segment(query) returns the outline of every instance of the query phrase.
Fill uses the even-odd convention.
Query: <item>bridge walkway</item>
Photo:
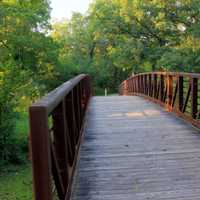
[[[165,111],[165,109],[155,104],[140,97],[132,96],[111,96],[107,97],[92,97],[88,109],[86,117],[86,124],[76,172],[74,179],[72,195],[72,200],[173,200],[195,200],[200,198],[200,138],[199,130],[195,128],[173,114]]]

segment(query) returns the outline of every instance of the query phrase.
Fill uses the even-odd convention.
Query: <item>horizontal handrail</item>
[[[92,94],[90,76],[82,74],[63,84],[32,105],[29,110],[30,126],[31,151],[32,157],[33,175],[34,195],[36,200],[52,200],[55,194],[60,200],[66,200],[70,198],[72,180],[74,172],[78,154],[82,133],[84,122],[84,118],[89,100]]]
[[[178,76],[186,76],[196,78],[200,78],[200,74],[198,73],[194,73],[180,72],[166,72],[162,71],[164,72],[150,72],[135,74],[134,76],[149,75],[149,74],[154,75],[162,75],[167,76],[165,75]],[[132,77],[132,76],[128,78],[128,79]]]
[[[181,117],[198,127],[200,127],[200,74],[196,73],[189,73],[167,72],[153,72],[149,73],[145,73],[137,74],[128,78],[128,79],[122,82],[119,87],[119,95],[135,95],[142,96],[151,100],[161,105],[166,107],[170,111],[174,112]]]
[[[33,104],[31,107],[45,107],[47,109],[48,115],[59,103],[74,87],[83,79],[87,78],[87,75],[82,74],[75,77],[64,83],[49,93],[44,97],[40,100]]]

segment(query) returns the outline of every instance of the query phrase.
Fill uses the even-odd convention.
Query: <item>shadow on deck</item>
[[[73,187],[72,200],[151,200],[159,200],[163,199],[168,200],[189,200],[199,199],[200,193],[200,139],[199,130],[188,124],[171,113],[166,112],[163,108],[140,97],[130,96],[113,96],[111,97],[94,97],[91,99],[86,117],[86,126],[84,130],[84,137],[80,151],[80,157],[77,168]]]

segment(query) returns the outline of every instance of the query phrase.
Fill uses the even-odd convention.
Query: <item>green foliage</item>
[[[154,0],[151,1],[147,0],[94,0],[86,14],[74,13],[71,20],[58,21],[50,25],[49,21],[50,13],[49,1],[45,0],[28,1],[16,0],[4,0],[0,2],[0,130],[1,134],[0,139],[0,159],[5,161],[10,160],[17,162],[22,159],[23,149],[27,149],[27,135],[23,133],[28,131],[27,125],[20,125],[24,123],[21,119],[31,102],[38,98],[59,84],[80,73],[89,73],[92,77],[94,87],[96,94],[103,94],[106,87],[110,94],[116,92],[121,81],[125,79],[133,73],[152,71],[163,69],[171,71],[200,72],[200,2],[197,0],[172,0],[168,1]],[[23,148],[17,148],[15,152],[10,150],[19,146]],[[20,140],[21,134],[26,135]]]
[[[0,2],[0,84],[0,163],[11,162],[18,163],[24,160],[23,152],[27,145],[28,129],[26,129],[26,138],[19,140],[16,125],[17,118],[22,115],[22,113],[27,112],[27,108],[33,100],[44,94],[47,91],[55,87],[58,83],[58,81],[53,80],[58,76],[56,68],[58,61],[58,46],[48,34],[50,26],[49,21],[49,7],[48,2],[43,0],[31,1],[4,0]]]
[[[10,71],[4,70],[6,71],[1,71],[0,78],[0,88],[2,88],[0,91],[0,138],[0,160],[2,161],[9,160],[10,158],[11,150],[9,149],[10,147],[10,143],[12,139],[12,136],[11,136],[15,129],[14,122],[15,117],[14,106],[15,102],[11,99],[13,99],[12,87],[12,85],[8,77],[10,77]]]
[[[164,1],[156,0],[152,1],[144,0],[112,0],[108,2],[107,0],[96,0],[90,5],[87,15],[82,15],[79,13],[75,13],[70,21],[66,21],[56,22],[53,26],[52,36],[60,45],[60,58],[62,65],[62,80],[80,72],[87,72],[91,74],[93,78],[95,88],[99,89],[108,88],[115,92],[118,84],[129,75],[133,72],[134,73],[164,69],[171,71],[176,71],[199,72],[200,66],[200,59],[199,55],[200,45],[200,34],[199,30],[200,24],[199,18],[200,14],[199,10],[200,4],[198,0],[188,1],[176,0],[168,1]]]

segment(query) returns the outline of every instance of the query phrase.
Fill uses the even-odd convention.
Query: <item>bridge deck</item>
[[[168,200],[195,200],[200,198],[200,138],[199,131],[173,115],[164,111],[165,110],[156,105],[139,97],[123,96],[114,96],[110,97],[93,97],[90,103],[87,118],[87,122],[84,139],[80,152],[80,159],[77,167],[72,196],[72,200]]]

